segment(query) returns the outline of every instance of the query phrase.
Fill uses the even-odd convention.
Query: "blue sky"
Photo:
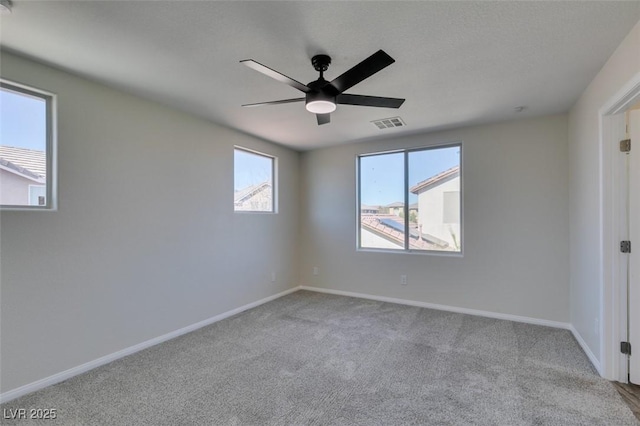
[[[272,159],[267,157],[240,150],[235,150],[234,161],[234,190],[237,190],[266,181],[271,181],[272,167]]]
[[[46,148],[46,102],[42,99],[37,98],[7,90],[3,88],[0,92],[0,145],[26,148],[44,151]]]
[[[404,202],[404,153],[395,153],[360,157],[361,203],[374,206],[385,205],[399,201]],[[409,187],[432,176],[460,164],[460,146],[409,152]],[[409,203],[417,202],[417,195],[409,193]]]

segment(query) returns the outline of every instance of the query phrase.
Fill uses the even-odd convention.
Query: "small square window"
[[[244,212],[263,212],[272,213],[276,211],[275,204],[275,199],[274,180],[276,159],[271,156],[242,148],[236,147],[234,151],[234,210]]]
[[[4,209],[25,209],[34,210],[51,209],[55,207],[55,197],[54,128],[53,115],[54,99],[53,95],[0,79],[0,207]]]

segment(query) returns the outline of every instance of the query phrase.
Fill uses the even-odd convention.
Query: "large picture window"
[[[0,79],[0,206],[4,209],[51,209],[55,207],[55,184],[53,95]]]
[[[359,249],[373,249],[407,251],[462,252],[462,218],[461,144],[362,155],[358,157],[358,220],[359,224],[358,245]]]
[[[238,147],[234,149],[234,210],[245,212],[276,212],[275,201],[274,180],[276,159],[268,155]]]

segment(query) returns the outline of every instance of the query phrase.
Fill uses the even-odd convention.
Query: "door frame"
[[[599,111],[600,157],[600,286],[601,293],[600,326],[600,353],[601,375],[608,379],[626,383],[628,379],[626,356],[620,353],[620,342],[627,339],[627,303],[626,280],[621,271],[626,261],[618,250],[619,246],[623,200],[620,188],[619,176],[616,172],[616,164],[619,153],[619,141],[624,137],[624,112],[640,100],[640,73],[636,73]]]

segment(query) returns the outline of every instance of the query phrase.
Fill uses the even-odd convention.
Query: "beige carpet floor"
[[[181,337],[143,351],[4,405],[2,409],[56,408],[57,419],[37,423],[30,420],[2,420],[2,424],[125,425],[405,425],[635,425],[639,424],[611,384],[597,375],[569,331],[557,329],[354,298],[300,291]]]

